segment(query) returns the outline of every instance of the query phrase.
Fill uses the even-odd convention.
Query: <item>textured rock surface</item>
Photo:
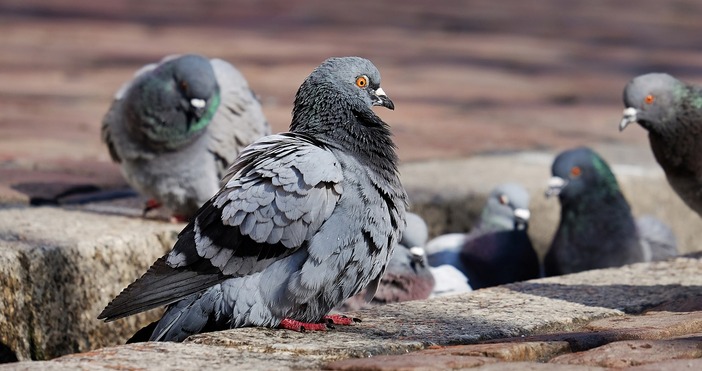
[[[171,245],[181,226],[137,219],[50,208],[30,208],[18,209],[8,208],[0,210],[0,283],[3,293],[0,303],[0,340],[14,350],[20,359],[45,359],[65,354],[83,351],[121,342],[149,317],[153,318],[153,313],[108,324],[96,320],[96,316],[112,297],[138,276]]]
[[[676,357],[696,357],[697,353],[699,317],[698,312],[682,313],[651,311],[644,315],[632,316],[666,302],[684,301],[702,295],[702,263],[696,258],[682,257],[674,260],[652,264],[643,263],[617,269],[600,270],[485,289],[466,294],[383,306],[352,313],[364,321],[354,326],[338,326],[332,331],[317,333],[300,333],[275,329],[247,328],[195,335],[182,344],[144,344],[121,346],[62,357],[48,362],[19,363],[11,366],[21,369],[53,369],[56,365],[100,369],[138,367],[147,363],[150,369],[163,370],[174,367],[181,360],[184,368],[211,366],[217,370],[238,359],[240,367],[279,368],[311,368],[326,367],[342,369],[401,369],[434,364],[449,367],[485,367],[496,361],[517,369],[523,364],[536,369],[555,369],[540,363],[522,363],[526,361],[543,362],[552,359],[571,364],[564,369],[620,365],[606,356],[615,349],[631,343],[643,354],[654,346]],[[650,362],[665,361],[675,357],[650,357]],[[620,364],[637,365],[632,358]]]

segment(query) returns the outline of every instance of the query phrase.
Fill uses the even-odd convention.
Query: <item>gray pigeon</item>
[[[490,194],[476,226],[467,234],[450,234],[437,237],[427,244],[428,261],[431,266],[437,267],[446,264],[453,265],[467,277],[469,285],[474,289],[489,287],[536,278],[540,276],[539,260],[527,233],[528,221],[531,215],[528,208],[529,194],[521,185],[514,183],[506,183],[496,187]]]
[[[170,209],[178,219],[188,220],[219,188],[221,178],[242,149],[260,137],[270,134],[270,127],[263,114],[259,103],[241,73],[230,64],[220,59],[209,60],[199,55],[166,56],[160,63],[143,66],[116,94],[114,101],[103,119],[102,137],[113,160],[118,163],[127,182],[140,193],[150,198],[150,207],[163,205]]]
[[[372,106],[395,107],[380,86],[380,73],[370,61],[358,57],[330,58],[312,72],[302,84],[296,95],[290,132],[261,138],[242,152],[226,176],[223,188],[201,208],[181,233],[171,252],[156,261],[144,275],[128,287],[103,310],[99,317],[109,321],[163,305],[170,305],[149,336],[150,340],[179,341],[194,333],[247,326],[279,327],[296,330],[326,330],[326,320],[339,324],[353,323],[348,317],[327,316],[330,310],[366,287],[368,301],[373,296],[405,225],[407,197],[399,179],[395,148],[388,125],[372,110]]]
[[[401,242],[395,249],[391,259],[381,280],[375,295],[369,303],[363,290],[347,300],[337,309],[342,312],[356,310],[377,305],[415,300],[427,299],[432,293],[435,281],[427,263],[424,249],[428,236],[428,229],[425,222],[419,215],[412,213],[406,213],[406,220],[407,226],[403,233]]]
[[[637,122],[648,131],[651,149],[657,161],[661,165],[672,188],[691,209],[702,216],[702,151],[699,146],[702,141],[702,89],[684,83],[668,74],[660,73],[651,73],[636,77],[628,83],[624,90],[623,97],[625,108],[619,127],[620,131],[624,130],[630,123]]]
[[[560,153],[554,161],[547,196],[558,195],[561,205],[561,216],[560,223],[544,262],[546,276],[550,276],[573,273],[592,269],[621,266],[627,264],[666,258],[677,254],[674,238],[669,228],[656,219],[646,218],[637,224],[613,174],[608,165],[598,154],[585,146]]]

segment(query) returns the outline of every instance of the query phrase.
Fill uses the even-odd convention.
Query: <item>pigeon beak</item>
[[[526,222],[530,219],[530,212],[528,209],[518,208],[514,210],[514,215],[516,219]]]
[[[373,101],[373,105],[376,106],[381,106],[391,109],[389,110],[394,110],[394,103],[391,101],[383,90],[383,89],[379,87],[379,88],[374,91]]]
[[[530,212],[528,209],[518,208],[514,210],[515,224],[515,229],[519,230],[526,229],[530,216]]]
[[[420,246],[414,246],[409,249],[411,256],[412,261],[416,264],[420,264],[420,265],[424,266],[424,260],[426,253],[424,248]]]
[[[206,105],[206,101],[203,99],[194,98],[190,100],[190,104],[195,108],[197,109],[201,109],[205,107]]]
[[[637,121],[637,111],[636,109],[632,107],[627,107],[629,108],[624,109],[622,119],[619,125],[619,129],[620,133],[622,131],[630,124]]]
[[[545,193],[545,197],[558,196],[562,190],[567,184],[568,182],[561,177],[553,176],[548,182],[548,188]]]

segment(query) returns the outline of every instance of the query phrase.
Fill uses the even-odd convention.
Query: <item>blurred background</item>
[[[166,54],[192,52],[226,59],[242,71],[259,97],[275,132],[287,130],[295,90],[311,70],[329,56],[358,55],[371,59],[382,72],[384,89],[396,104],[396,111],[382,111],[382,117],[393,127],[402,162],[460,158],[479,154],[531,150],[557,151],[581,144],[609,146],[652,161],[645,131],[636,126],[620,134],[617,128],[622,112],[621,93],[626,82],[637,74],[663,70],[690,82],[702,82],[702,3],[696,0],[538,1],[447,0],[432,2],[421,0],[390,1],[360,0],[344,2],[268,0],[258,1],[112,0],[108,1],[72,0],[52,1],[20,0],[0,2],[0,179],[0,201],[21,197],[19,184],[71,183],[124,184],[100,139],[100,124],[116,90],[142,65],[159,60]]]

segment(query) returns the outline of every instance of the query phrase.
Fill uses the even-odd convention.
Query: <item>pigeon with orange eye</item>
[[[702,165],[702,150],[700,146],[702,142],[702,88],[685,83],[668,74],[662,73],[651,73],[636,77],[627,84],[624,90],[623,97],[625,108],[619,126],[620,132],[635,122],[648,131],[651,149],[657,161],[663,169],[672,188],[691,209],[702,216]]]
[[[635,220],[628,203],[621,192],[617,180],[605,160],[588,147],[581,147],[563,152],[556,157],[552,166],[552,176],[548,183],[547,196],[558,196],[561,204],[561,214],[560,223],[544,261],[545,275],[550,276],[573,273],[592,269],[614,267],[637,262],[660,260],[677,255],[675,238],[669,227],[654,217],[645,217]]]

